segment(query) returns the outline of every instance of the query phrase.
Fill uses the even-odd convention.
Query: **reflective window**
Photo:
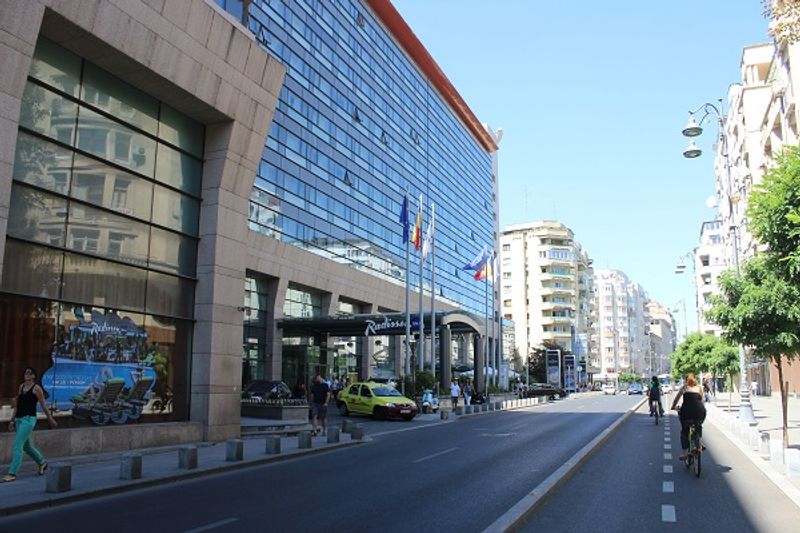
[[[107,261],[94,257],[65,253],[62,296],[67,301],[92,303],[109,307],[143,311],[144,307],[146,271],[133,267]],[[94,246],[92,235],[87,235],[84,242],[87,247]]]
[[[158,149],[156,172],[156,179],[173,187],[199,197],[202,168],[200,161],[196,159],[160,143]]]
[[[145,224],[73,201],[69,211],[69,218],[66,247],[73,250],[91,253],[141,266],[146,266],[148,254],[149,227]]]
[[[19,132],[17,143],[14,164],[13,179],[62,194],[67,194],[69,190],[73,155],[71,151],[33,136]]]
[[[158,224],[194,236],[198,234],[199,212],[200,205],[197,200],[172,190],[156,185],[153,198],[153,223]]]
[[[21,239],[39,242],[56,246],[63,246],[67,211],[67,204],[66,200],[39,190],[17,184],[12,184],[12,193],[14,200],[9,207],[8,230],[8,235]]]
[[[43,298],[58,298],[59,284],[61,280],[62,264],[62,254],[56,250],[19,241],[8,238],[6,242],[4,256],[3,273],[0,288],[5,291]]]
[[[194,281],[151,271],[147,275],[147,311],[150,313],[188,318],[192,316],[194,305]]]
[[[45,88],[32,82],[28,81],[23,94],[20,112],[20,125],[42,134],[70,145],[74,142],[73,138],[77,114],[78,105],[72,101]]]
[[[204,127],[200,124],[186,116],[176,111],[170,107],[162,104],[161,111],[159,131],[159,138],[181,149],[198,158],[202,158],[204,149]]]
[[[156,141],[111,119],[85,108],[81,107],[79,112],[77,138],[76,144],[77,148],[150,177],[154,176]]]
[[[150,238],[149,267],[189,276],[194,276],[197,251],[197,243],[196,239],[152,226]]]
[[[158,101],[136,89],[121,80],[92,64],[87,62],[84,69],[81,99],[85,102],[94,106],[126,122],[151,134],[156,135],[158,128]]]
[[[80,83],[81,59],[73,53],[45,38],[40,36],[36,45],[29,75],[72,96],[78,96],[78,88]]]
[[[151,212],[153,183],[144,179],[102,163],[94,159],[76,154],[73,170],[74,184],[70,195],[75,198],[92,203],[119,213],[137,218],[144,221],[149,221]]]

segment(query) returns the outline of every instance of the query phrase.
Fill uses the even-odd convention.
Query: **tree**
[[[710,320],[723,328],[726,340],[753,347],[753,354],[757,357],[771,360],[777,367],[780,383],[784,447],[788,447],[787,393],[783,381],[782,356],[794,357],[800,349],[800,291],[797,286],[788,282],[768,266],[775,263],[759,256],[745,263],[742,275],[727,270],[720,278],[721,295],[712,298],[713,307],[707,314]]]
[[[790,44],[800,40],[800,0],[761,0],[764,7],[764,15],[770,19],[769,32],[776,40],[779,44]]]

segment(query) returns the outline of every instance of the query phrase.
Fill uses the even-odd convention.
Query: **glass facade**
[[[461,268],[485,245],[493,247],[496,209],[491,158],[460,121],[439,94],[364,4],[356,1],[288,0],[254,0],[249,6],[248,24],[263,47],[286,67],[287,73],[251,197],[250,228],[262,233],[396,283],[405,283],[405,248],[398,220],[405,190],[409,192],[414,213],[420,193],[424,195],[426,226],[431,202],[436,205],[436,294],[443,300],[482,315],[484,310],[484,286]],[[412,251],[411,285],[418,286],[417,256]],[[430,290],[430,273],[426,271],[424,285]]]
[[[122,424],[132,420],[185,420],[188,416],[188,382],[194,306],[204,127],[46,39],[38,41],[21,106],[0,297],[0,403],[8,405],[22,379],[24,366],[32,365],[38,370],[49,404],[79,421]]]

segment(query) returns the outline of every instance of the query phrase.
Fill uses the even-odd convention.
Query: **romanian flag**
[[[477,265],[475,276],[474,274],[474,279],[479,281],[484,279],[488,279],[492,278],[492,270],[491,255],[487,253],[478,266]]]
[[[416,251],[419,251],[421,246],[422,240],[422,194],[420,193],[418,210],[415,224],[413,229],[412,238],[412,242]]]

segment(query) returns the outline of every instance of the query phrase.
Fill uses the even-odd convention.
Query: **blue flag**
[[[407,193],[404,197],[402,206],[399,218],[399,222],[402,224],[403,238],[403,244],[407,243],[409,238],[409,234],[408,230],[409,226],[408,196]]]
[[[462,267],[463,270],[471,270],[475,271],[480,270],[483,268],[490,256],[489,251],[486,245],[484,246],[477,256],[469,263]]]

